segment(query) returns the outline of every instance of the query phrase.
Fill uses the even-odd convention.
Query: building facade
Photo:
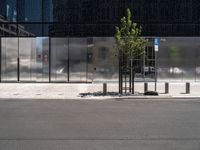
[[[153,44],[154,36],[159,37],[160,41],[158,57],[158,75],[159,79],[175,79],[180,80],[189,79],[198,80],[199,70],[198,60],[199,54],[198,36],[200,35],[200,1],[196,0],[100,0],[0,0],[0,52],[1,50],[0,78],[1,82],[84,82],[103,81],[107,80],[112,81],[117,81],[118,73],[118,61],[114,38],[115,28],[120,22],[120,18],[125,15],[127,8],[130,8],[133,14],[133,21],[142,26],[142,36],[149,38],[149,44],[146,49],[147,59],[136,61],[138,76],[138,80],[155,79],[155,69],[149,69],[155,67],[155,54]],[[192,61],[183,58],[191,55]]]
[[[120,18],[124,15],[127,8],[131,8],[133,15],[133,20],[142,26],[143,30],[143,36],[200,36],[199,28],[200,18],[199,20],[200,8],[200,2],[197,0],[151,0],[152,1],[144,0],[78,0],[74,1],[70,0],[1,0],[0,13],[8,23],[20,25],[24,26],[30,32],[37,36],[69,36],[86,37],[90,36],[95,37],[113,36],[115,30],[115,26],[119,24]],[[19,34],[16,36],[24,36]]]

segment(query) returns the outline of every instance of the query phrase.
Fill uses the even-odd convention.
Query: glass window
[[[69,25],[63,24],[44,24],[43,28],[44,26],[43,33],[44,31],[44,36],[59,37],[64,37],[68,36],[70,31],[72,31],[69,29],[71,29]]]
[[[43,13],[43,22],[53,22],[53,5],[52,0],[43,0],[43,9],[42,7]]]
[[[18,0],[18,21],[23,22],[42,22],[42,0]]]
[[[16,37],[17,35],[17,25],[14,23],[8,23],[4,24],[0,24],[0,36],[9,37]]]
[[[3,0],[2,2],[1,0],[0,7],[0,14],[2,17],[0,20],[4,21],[15,22],[16,22],[17,15],[16,6],[16,0]]]
[[[18,34],[19,36],[28,37],[43,36],[43,25],[41,24],[19,24],[18,27],[19,31],[18,29]]]

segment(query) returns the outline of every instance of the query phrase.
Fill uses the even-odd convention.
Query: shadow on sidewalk
[[[102,95],[102,97],[106,96],[117,97],[121,97],[124,96],[122,97],[127,96],[144,96],[144,94],[143,93],[135,92],[135,94],[128,93],[124,94],[120,94],[117,92],[108,92],[105,94],[102,92],[95,92],[91,93],[89,92],[87,93],[82,93],[78,94],[81,95],[79,96],[83,98],[84,97],[92,97],[90,96],[97,97],[101,97]]]

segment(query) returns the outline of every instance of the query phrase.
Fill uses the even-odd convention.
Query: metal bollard
[[[103,95],[107,95],[107,83],[103,83]]]
[[[144,92],[145,94],[148,90],[148,83],[144,83]]]
[[[190,83],[186,83],[186,94],[190,94]]]
[[[165,94],[168,94],[169,92],[169,83],[167,81],[165,84]]]

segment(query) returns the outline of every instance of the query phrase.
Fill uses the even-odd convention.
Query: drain
[[[64,93],[59,93],[61,94],[57,94],[60,95],[64,95]]]
[[[12,95],[21,95],[19,93],[15,93]]]

